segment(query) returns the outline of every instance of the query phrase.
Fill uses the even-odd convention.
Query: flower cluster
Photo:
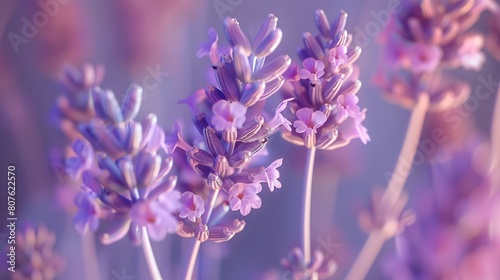
[[[134,84],[128,90],[121,106],[112,91],[102,89],[94,85],[103,78],[96,78],[97,72],[90,66],[85,66],[81,72],[69,72],[68,76],[75,88],[79,84],[79,95],[73,95],[73,102],[61,107],[66,116],[78,130],[80,136],[75,139],[67,155],[65,165],[66,171],[75,182],[81,182],[83,191],[75,199],[78,210],[74,219],[77,230],[83,234],[88,230],[97,231],[101,220],[109,221],[110,226],[100,238],[105,245],[116,241],[128,234],[134,244],[140,244],[142,229],[146,228],[150,236],[156,240],[162,239],[168,231],[174,231],[177,225],[176,215],[179,206],[180,194],[173,189],[176,182],[176,176],[167,176],[173,164],[172,158],[168,157],[164,159],[161,155],[166,148],[164,131],[157,125],[157,117],[151,113],[142,123],[134,120],[140,109],[142,98],[142,88]]]
[[[383,268],[392,279],[498,279],[500,275],[498,264],[500,244],[499,230],[492,225],[498,226],[497,219],[500,210],[498,194],[491,195],[492,186],[485,170],[477,165],[477,157],[481,154],[482,140],[476,137],[472,137],[467,140],[465,150],[450,153],[443,150],[439,151],[441,160],[432,165],[434,181],[432,188],[420,193],[420,198],[416,207],[417,219],[414,226],[408,228],[403,234],[396,237],[397,255],[386,261]]]
[[[435,111],[461,105],[467,99],[471,89],[468,84],[444,74],[444,70],[460,68],[470,70],[479,71],[486,59],[485,55],[482,51],[485,39],[483,35],[477,32],[471,31],[471,27],[475,24],[481,13],[487,9],[492,9],[496,4],[490,0],[482,1],[473,0],[445,1],[422,0],[418,1],[404,1],[401,5],[402,11],[393,17],[379,40],[384,46],[384,51],[382,67],[376,77],[376,82],[384,89],[384,94],[389,100],[407,108],[411,108],[420,94],[428,94],[431,104],[429,109]]]
[[[15,272],[11,273],[11,279],[15,280],[36,279],[49,280],[59,276],[66,266],[66,262],[60,255],[53,251],[56,239],[55,234],[47,229],[45,226],[39,226],[35,227],[31,226],[27,226],[18,232],[16,237],[15,266]]]
[[[302,62],[302,69],[294,62],[285,73],[286,81],[283,90],[285,101],[291,103],[291,111],[295,115],[293,123],[294,131],[283,131],[283,136],[287,141],[299,145],[303,145],[309,148],[316,147],[320,149],[331,150],[347,145],[352,139],[358,138],[365,144],[370,140],[365,127],[361,124],[366,117],[366,109],[360,109],[357,93],[361,87],[361,83],[358,79],[358,68],[354,63],[361,54],[361,48],[351,46],[352,36],[344,29],[348,14],[342,11],[330,26],[325,13],[319,9],[316,13],[316,24],[320,35],[314,36],[308,32],[303,34],[304,47],[299,49],[298,54]]]
[[[212,27],[209,31],[209,42],[203,45],[198,53],[199,56],[208,56],[212,64],[217,85],[207,84],[205,88],[196,92],[182,102],[188,104],[193,114],[194,123],[201,136],[201,141],[192,140],[190,144],[181,132],[179,124],[171,134],[167,136],[167,148],[172,154],[178,146],[187,157],[186,163],[193,169],[202,180],[197,180],[190,177],[180,181],[178,186],[182,189],[180,213],[181,222],[178,228],[178,234],[185,237],[195,236],[198,241],[227,241],[244,228],[245,222],[237,219],[229,221],[221,220],[229,210],[238,211],[246,217],[252,210],[260,208],[262,204],[259,194],[262,190],[262,183],[266,183],[271,191],[282,186],[278,179],[281,173],[276,169],[282,165],[282,159],[277,159],[267,167],[257,165],[255,156],[264,154],[268,138],[273,133],[281,126],[290,129],[291,123],[280,114],[285,109],[286,103],[280,104],[272,116],[264,111],[265,100],[278,91],[285,81],[282,75],[290,65],[290,58],[283,54],[266,63],[266,58],[274,51],[281,41],[282,33],[277,27],[277,18],[272,14],[267,17],[252,43],[242,31],[236,19],[228,17],[224,22],[224,31],[230,46],[218,47],[218,35]]]
[[[95,67],[89,64],[84,64],[81,69],[69,68],[65,68],[63,80],[62,84],[64,95],[58,97],[55,109],[53,115],[54,120],[67,137],[74,139],[82,137],[76,126],[80,123],[89,121],[95,117],[95,112],[93,106],[90,92],[93,87],[99,85],[102,81],[104,77],[104,69],[101,65]]]

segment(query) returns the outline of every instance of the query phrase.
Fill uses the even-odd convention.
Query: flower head
[[[257,194],[261,192],[262,188],[259,183],[246,184],[242,183],[236,183],[229,191],[229,201],[231,210],[235,211],[239,210],[242,215],[245,216],[249,214],[252,209],[259,209],[263,203]]]
[[[347,47],[345,46],[339,46],[333,48],[329,50],[329,60],[330,64],[336,68],[337,68],[342,65],[347,63],[348,59],[347,52]]]
[[[246,119],[245,114],[247,110],[245,106],[238,102],[232,102],[225,100],[219,100],[212,108],[214,115],[212,118],[212,123],[217,131],[234,131],[242,127]]]
[[[180,198],[181,205],[179,209],[179,217],[184,218],[188,218],[191,222],[195,222],[198,217],[199,219],[205,211],[204,203],[203,199],[199,196],[189,191],[185,191]]]
[[[323,71],[325,67],[322,61],[316,60],[313,58],[306,58],[302,63],[304,67],[305,68],[300,70],[300,74],[302,79],[309,79],[310,81],[315,83],[319,81],[320,78],[324,75],[324,71]]]
[[[317,128],[321,127],[325,123],[327,119],[326,115],[320,111],[313,111],[309,108],[302,108],[296,112],[297,120],[293,123],[293,127],[295,127],[297,133],[314,134],[317,132]]]
[[[281,166],[283,162],[283,159],[280,159],[276,160],[254,177],[254,182],[260,183],[262,182],[266,182],[271,192],[274,191],[274,188],[281,188],[281,182],[278,181],[280,174],[277,168]]]
[[[169,201],[169,199],[162,199],[164,200],[152,201],[145,200],[134,203],[130,211],[130,215],[133,222],[140,226],[144,226],[153,240],[162,240],[168,232],[172,232],[176,229],[178,222],[171,212],[171,207],[176,204],[175,201]]]

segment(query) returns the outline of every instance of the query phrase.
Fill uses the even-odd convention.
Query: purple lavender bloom
[[[51,280],[54,279],[60,275],[66,266],[66,262],[61,255],[53,251],[56,240],[55,234],[47,229],[45,226],[38,226],[36,227],[28,226],[17,232],[16,241],[16,261],[15,272],[9,274],[14,280],[37,279]]]
[[[260,173],[255,175],[254,178],[254,182],[259,183],[263,183],[263,182],[267,183],[268,186],[271,192],[273,192],[275,187],[276,188],[281,188],[282,186],[281,182],[278,181],[280,174],[277,168],[281,166],[283,162],[283,159],[279,159],[271,163],[267,168],[263,169]]]
[[[356,95],[362,85],[357,79],[357,68],[354,63],[361,53],[361,48],[350,46],[350,34],[344,29],[347,17],[346,12],[341,12],[335,21],[330,25],[326,16],[322,10],[317,10],[316,15],[316,24],[320,34],[316,37],[307,32],[303,34],[304,48],[298,50],[299,57],[302,61],[304,68],[299,70],[297,64],[292,64],[286,72],[287,79],[283,88],[284,98],[293,98],[290,102],[291,111],[295,116],[293,123],[295,131],[284,131],[282,135],[286,141],[299,145],[303,145],[309,148],[314,147],[327,150],[332,150],[347,145],[352,139],[360,138],[364,144],[370,139],[361,123],[366,118],[357,104],[359,100]],[[343,122],[350,122],[355,120],[357,134],[353,134],[353,129],[346,131]],[[298,72],[301,79],[298,79]]]
[[[295,248],[289,253],[288,257],[281,260],[281,264],[287,271],[290,275],[289,276],[290,279],[310,279],[313,274],[317,275],[318,279],[324,279],[330,277],[336,273],[338,266],[336,262],[332,259],[326,260],[324,255],[321,251],[315,250],[312,256],[310,263],[305,263],[304,259],[304,255],[300,248]]]
[[[262,188],[260,184],[256,183],[248,184],[240,183],[236,183],[229,191],[229,201],[231,210],[235,211],[239,210],[242,215],[245,216],[249,214],[252,209],[259,209],[263,203],[257,194],[261,192]]]
[[[257,195],[262,189],[260,182],[267,182],[271,191],[281,186],[277,169],[281,164],[280,160],[274,162],[267,169],[258,163],[255,156],[264,150],[270,136],[282,126],[290,130],[292,123],[281,114],[287,106],[289,99],[279,104],[273,115],[264,111],[266,100],[278,91],[285,82],[283,75],[291,63],[288,55],[281,55],[268,62],[266,58],[273,53],[281,41],[282,33],[277,27],[277,18],[271,14],[266,19],[253,41],[249,40],[236,19],[228,17],[224,22],[224,32],[232,50],[223,53],[218,50],[217,43],[218,36],[212,28],[209,32],[210,40],[199,53],[210,55],[217,85],[207,84],[205,88],[196,92],[182,102],[187,104],[193,114],[193,121],[197,130],[202,137],[201,143],[189,135],[183,135],[177,126],[171,134],[166,136],[168,152],[173,152],[178,146],[187,157],[187,162],[183,162],[181,166],[191,167],[198,176],[182,177],[178,186],[184,191],[181,198],[183,204],[178,211],[180,222],[176,233],[183,237],[193,237],[202,243],[208,240],[216,242],[228,241],[245,227],[245,222],[237,219],[230,221],[224,218],[229,211],[238,211],[245,216],[253,209],[260,208],[261,200]]]
[[[182,194],[180,199],[181,205],[179,209],[179,217],[184,218],[188,218],[191,222],[195,222],[198,217],[199,219],[205,211],[204,203],[203,198],[191,192],[187,191]]]
[[[497,193],[492,193],[492,186],[486,170],[477,167],[477,158],[480,154],[480,148],[483,141],[477,137],[469,137],[466,142],[464,149],[452,151],[441,149],[437,151],[436,162],[432,164],[433,182],[432,188],[420,188],[419,201],[415,210],[418,218],[413,226],[407,228],[404,233],[397,236],[396,241],[397,254],[386,260],[384,264],[384,270],[391,279],[496,279],[500,277],[500,269],[490,260],[498,260],[500,256],[499,252],[500,236],[492,230],[492,226],[498,218],[500,198]]]
[[[100,84],[104,76],[104,68],[99,65],[95,67],[89,64],[84,64],[81,69],[69,68],[65,69],[63,80],[63,85],[64,95],[59,97],[56,104],[55,113],[55,120],[63,132],[71,139],[75,139],[81,136],[76,126],[79,123],[89,121],[95,117],[95,112],[92,106],[92,99],[90,91],[93,87]]]
[[[320,61],[316,60],[313,58],[308,58],[303,61],[303,63],[304,69],[300,69],[301,78],[304,79],[308,79],[312,82],[318,82],[320,77],[321,78],[324,74],[324,64]]]
[[[81,192],[75,199],[75,204],[78,208],[78,212],[75,216],[73,221],[78,232],[83,235],[90,229],[92,231],[96,231],[99,225],[101,219],[105,217],[106,212],[106,208],[99,204],[99,202],[95,198],[97,197],[90,192]]]
[[[74,144],[74,150],[80,157],[75,161],[81,163],[75,166],[77,171],[83,173],[83,182],[94,194],[86,193],[78,196],[75,202],[80,209],[74,220],[78,230],[82,233],[89,229],[96,230],[100,221],[116,221],[119,227],[110,229],[101,236],[101,241],[106,244],[115,242],[128,234],[133,244],[140,244],[140,228],[144,226],[155,241],[165,237],[165,233],[175,231],[178,221],[176,217],[180,197],[179,193],[173,190],[177,180],[175,176],[167,176],[172,166],[172,158],[163,159],[159,152],[168,150],[163,130],[158,126],[156,115],[150,114],[141,124],[135,120],[142,102],[142,88],[134,84],[128,90],[122,105],[119,105],[113,92],[94,88],[92,93],[93,105],[97,116],[88,122],[79,124],[80,130],[94,148],[102,152],[94,158],[90,148],[81,141]],[[97,164],[83,170],[80,166],[84,158],[88,163],[97,161]]]
[[[434,90],[440,82],[447,83],[434,76],[442,77],[444,69],[464,67],[464,69],[479,71],[485,59],[481,51],[483,47],[483,36],[469,31],[478,19],[481,13],[488,8],[492,8],[498,5],[489,1],[462,0],[453,2],[447,1],[432,1],[404,1],[401,5],[402,11],[392,18],[383,33],[380,40],[384,47],[384,62],[377,76],[377,82],[384,90],[384,95],[394,102],[404,107],[411,107],[415,104],[415,100],[422,94],[428,95],[431,102],[430,109],[436,111],[459,105],[465,101],[464,94],[468,96],[471,90],[462,82],[452,90]]]
[[[217,131],[234,131],[237,129],[241,129],[245,121],[246,107],[238,102],[230,102],[226,100],[219,100],[212,108],[214,115],[212,118],[212,123]]]
[[[158,241],[164,239],[168,232],[174,232],[178,224],[178,221],[172,213],[172,205],[177,205],[179,197],[174,197],[170,198],[167,196],[165,200],[160,198],[156,201],[151,201],[145,200],[134,203],[130,210],[131,221],[139,226],[145,226],[151,238]],[[178,192],[176,196],[179,196]]]

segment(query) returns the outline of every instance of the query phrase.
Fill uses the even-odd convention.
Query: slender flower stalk
[[[416,153],[427,110],[429,107],[429,98],[427,94],[421,94],[417,100],[416,106],[413,108],[405,139],[398,160],[386,189],[381,198],[377,203],[381,205],[389,205],[398,204],[398,200],[402,197],[405,183],[412,168],[413,161]],[[370,230],[369,236],[362,249],[351,268],[346,279],[349,280],[364,279],[369,270],[380,251],[385,241],[393,236],[393,232],[385,233],[379,227],[375,227]],[[397,208],[388,214],[399,216],[402,209]],[[383,221],[382,227],[387,227],[391,220]],[[383,217],[384,220],[388,219]]]
[[[193,275],[194,270],[201,243],[198,239],[194,239],[191,246],[190,251],[189,258],[185,267],[186,267],[185,275],[183,279],[187,280],[191,280]],[[220,189],[212,189],[209,196],[207,208],[202,217],[202,223],[206,225],[209,223],[212,212],[219,194]]]
[[[305,169],[304,186],[303,192],[304,192],[303,198],[302,221],[302,247],[304,254],[304,261],[308,264],[311,260],[311,208],[312,186],[315,156],[317,148],[313,147],[308,149]]]
[[[185,273],[182,279],[187,280],[191,280],[193,277],[194,270],[201,243],[200,241],[196,239],[191,239],[192,242],[190,250],[189,258],[185,266],[186,268]]]
[[[429,96],[424,93],[419,96],[416,106],[413,108],[411,116],[404,141],[403,146],[399,155],[398,160],[391,177],[384,195],[383,199],[387,199],[389,201],[393,201],[400,197],[409,174],[412,168],[413,161],[418,147],[418,143],[420,138],[426,114],[429,107]]]
[[[348,280],[361,280],[365,278],[369,270],[376,258],[384,243],[386,239],[384,235],[380,232],[375,230],[370,233],[370,234],[358,256],[350,270],[347,275],[345,279]]]
[[[83,235],[82,242],[82,247],[84,263],[86,276],[86,279],[99,279],[99,267],[97,261],[98,261],[96,252],[95,243],[95,233],[90,231]]]
[[[146,227],[142,227],[142,245],[143,251],[150,274],[152,280],[160,280],[164,279],[161,276],[151,245]]]

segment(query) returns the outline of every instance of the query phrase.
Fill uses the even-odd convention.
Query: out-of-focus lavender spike
[[[442,37],[441,40],[441,44],[447,44],[455,38],[460,31],[460,25],[456,22],[451,22],[449,26],[446,27],[448,28],[443,29]]]
[[[178,179],[177,176],[170,176],[160,184],[152,189],[147,188],[145,195],[147,195],[149,199],[154,200],[158,198],[161,194],[167,193],[172,191],[175,187]]]
[[[273,14],[269,14],[266,19],[263,23],[256,36],[253,43],[253,49],[256,50],[262,43],[269,34],[275,30],[276,30],[277,26],[278,18]]]
[[[204,134],[205,142],[207,146],[213,155],[223,156],[225,153],[220,142],[220,140],[216,133],[215,129],[209,126],[204,129]]]
[[[142,152],[137,155],[137,159],[135,165],[135,173],[138,186],[144,187],[149,186],[151,182],[158,174],[160,170],[161,164],[161,157],[158,155],[152,155],[146,152]]]
[[[194,147],[191,151],[187,152],[187,156],[192,160],[197,163],[200,164],[207,166],[211,166],[213,163],[214,158],[213,155],[203,150],[196,147]]]
[[[121,174],[120,170],[114,161],[109,157],[103,154],[99,154],[97,157],[97,161],[98,165],[101,169],[107,170],[110,174],[117,182],[122,183],[123,183]]]
[[[133,245],[137,246],[141,245],[142,227],[138,225],[134,222],[132,222],[129,227],[128,235],[129,239]]]
[[[330,25],[327,17],[323,10],[319,9],[315,12],[315,22],[318,29],[323,37],[328,38],[330,37]]]
[[[307,32],[306,31],[303,35],[303,41],[305,48],[305,49],[309,55],[309,57],[311,57],[317,60],[321,60],[321,62],[324,58],[324,51],[323,49],[316,39],[311,33]]]
[[[121,239],[127,235],[129,229],[130,221],[125,221],[120,224],[119,225],[100,236],[100,241],[105,245],[109,245]]]
[[[247,55],[245,53],[244,49],[240,46],[236,46],[233,51],[233,61],[234,67],[236,74],[240,80],[244,83],[248,83],[251,79],[252,71]]]
[[[143,90],[140,86],[136,84],[132,84],[127,91],[122,107],[122,113],[124,121],[126,121],[134,119],[137,115],[140,109],[142,101]]]
[[[261,43],[256,46],[254,53],[256,57],[265,57],[269,55],[273,52],[274,52],[281,42],[283,35],[281,29],[276,29],[269,33],[264,39]]]
[[[213,104],[214,104],[221,100],[226,100],[226,98],[222,92],[217,88],[209,84],[208,83],[205,87],[205,92],[208,100]]]
[[[102,101],[103,95],[103,89],[99,88],[101,87],[96,86],[91,89],[91,95],[92,95],[94,111],[96,112],[97,116],[101,117],[101,118],[106,115],[106,114],[105,110],[103,106],[104,102]]]
[[[128,136],[126,140],[125,149],[128,153],[133,154],[140,149],[142,143],[143,143],[142,138],[143,136],[142,127],[140,123],[131,123],[129,130],[127,134]]]
[[[233,66],[231,64],[223,63],[219,63],[216,68],[215,71],[217,81],[223,93],[229,101],[238,101],[239,99],[240,86],[237,77],[230,71],[229,67]]]
[[[248,107],[254,105],[257,101],[261,100],[261,96],[264,94],[266,84],[261,81],[257,81],[252,83],[245,86],[242,93],[240,100],[241,101],[239,102]]]
[[[291,62],[290,56],[285,55],[281,55],[270,62],[254,73],[252,79],[257,80],[261,80],[265,82],[271,81],[282,75],[288,68]]]
[[[248,39],[241,29],[238,22],[235,18],[226,18],[224,21],[224,31],[227,39],[233,48],[234,47],[238,45],[242,47],[248,57],[251,53],[251,45]]]
[[[260,100],[264,100],[266,99],[275,93],[282,87],[285,82],[285,79],[281,76],[280,76],[275,79],[270,81],[265,84],[265,88],[264,92],[261,97]]]
[[[426,37],[431,34],[425,34],[425,31],[424,31],[420,21],[416,18],[409,18],[408,21],[409,30],[411,33],[411,34],[416,42],[424,42],[426,41]]]
[[[475,0],[464,0],[460,1],[457,1],[453,2],[446,6],[446,11],[445,11],[448,16],[452,18],[460,16],[468,12],[473,8]]]
[[[69,86],[71,90],[77,91],[82,90],[87,90],[101,83],[103,79],[105,70],[102,65],[93,66],[89,64],[85,64],[79,70],[72,67],[68,67],[64,69],[64,75],[66,82],[67,86]]]
[[[120,160],[117,164],[125,184],[129,189],[134,189],[137,185],[137,183],[135,174],[134,170],[134,166],[130,159],[125,158]]]
[[[348,15],[345,11],[341,11],[339,15],[337,17],[332,23],[331,27],[330,28],[330,38],[335,38],[336,34],[341,30],[345,29],[345,27],[347,20]]]
[[[143,121],[141,124],[141,127],[143,132],[142,143],[140,148],[142,149],[143,148],[148,144],[152,137],[156,128],[157,124],[157,116],[154,114],[150,113]]]

